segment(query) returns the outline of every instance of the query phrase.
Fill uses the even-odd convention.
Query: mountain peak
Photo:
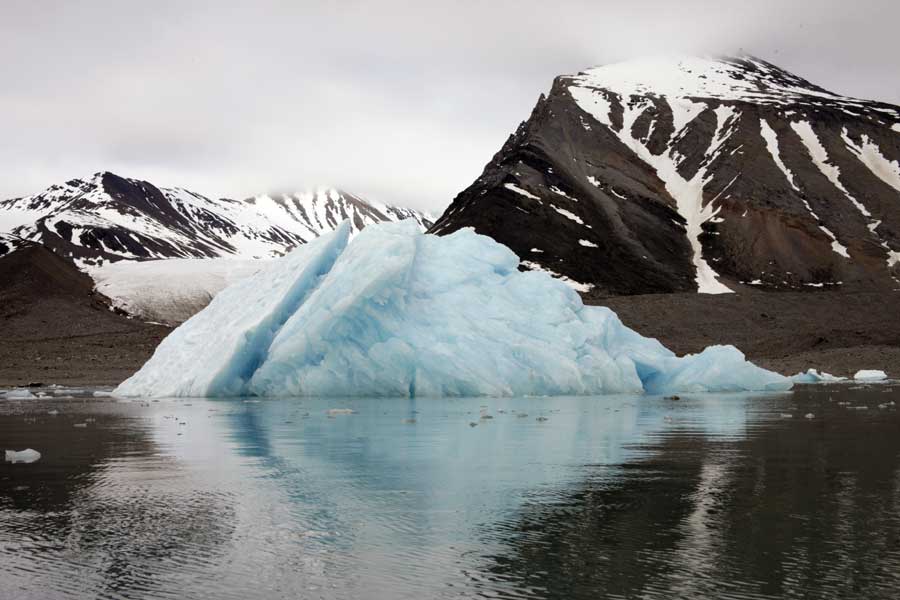
[[[742,284],[782,289],[834,286],[895,289],[900,284],[900,147],[897,142],[899,107],[836,95],[757,57],[744,55],[729,57],[652,57],[587,69],[577,75],[561,76],[469,188],[460,193],[432,229],[441,235],[469,226],[507,245],[523,259],[523,267],[547,271],[570,282],[579,292],[595,288],[602,294],[628,294],[695,290],[708,293],[735,291]]]
[[[575,75],[563,76],[563,80],[570,80],[575,86],[592,89],[604,89],[625,97],[651,95],[661,97],[749,102],[759,104],[792,105],[798,103],[864,105],[872,103],[835,94],[749,53],[736,56],[703,57],[691,56],[653,56],[591,68]]]
[[[243,201],[210,198],[182,188],[161,188],[143,180],[126,178],[107,171],[100,171],[89,177],[69,180],[64,185],[54,185],[35,195],[0,201],[0,234],[12,234],[25,239],[43,242],[61,255],[90,262],[184,257],[268,257],[280,255],[333,229],[341,222],[350,219],[354,233],[373,223],[413,218],[423,230],[430,226],[432,219],[416,211],[372,202],[333,187],[323,186],[295,194],[257,196]],[[11,236],[0,245],[0,254],[7,252],[14,246]]]

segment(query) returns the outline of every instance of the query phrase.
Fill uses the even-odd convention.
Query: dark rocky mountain
[[[0,201],[0,255],[13,249],[15,240],[39,241],[59,255],[91,264],[107,261],[167,258],[198,258],[232,256],[246,258],[277,256],[332,229],[343,220],[350,219],[355,233],[370,223],[413,218],[425,229],[432,224],[427,216],[414,210],[379,204],[333,188],[322,188],[308,192],[275,196],[263,195],[244,200],[214,199],[180,188],[159,188],[148,182],[123,178],[105,171],[85,180],[75,179],[32,196]]]
[[[833,287],[860,289],[893,289],[900,286],[900,107],[839,96],[755,57],[713,59],[649,59],[595,68],[575,75],[557,77],[549,94],[540,98],[529,119],[521,124],[470,187],[460,193],[430,231],[443,235],[467,226],[501,241],[520,255],[524,267],[542,269],[570,281],[578,290],[599,295],[686,291],[722,293],[750,284],[771,289]]]
[[[0,256],[10,253],[26,242],[17,236],[9,234],[0,233]]]
[[[0,335],[4,343],[0,345],[0,386],[25,385],[31,382],[103,385],[117,383],[130,374],[152,355],[154,348],[171,329],[128,318],[113,307],[109,299],[94,290],[94,281],[72,263],[39,243],[26,241],[18,244],[16,249],[0,257]]]

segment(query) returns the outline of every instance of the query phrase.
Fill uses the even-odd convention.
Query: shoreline
[[[695,353],[713,344],[733,344],[743,351],[749,360],[764,368],[789,376],[810,368],[849,378],[859,369],[882,369],[890,376],[900,375],[900,309],[892,292],[749,292],[725,295],[669,294],[586,298],[586,304],[607,306],[616,312],[625,324],[645,336],[653,337],[678,354]],[[33,383],[96,387],[116,386],[142,366],[171,328],[124,317],[99,306],[74,305],[59,298],[42,298],[3,318],[6,343],[0,345],[0,387],[24,386]]]
[[[812,368],[838,376],[851,377],[859,369],[881,369],[891,376],[900,375],[900,296],[895,292],[852,292],[830,291],[792,292],[763,292],[755,290],[743,290],[738,294],[706,295],[689,293],[587,298],[585,304],[608,306],[629,327],[648,337],[653,337],[678,354],[695,353],[712,344],[731,344],[740,349],[751,362],[788,376]]]

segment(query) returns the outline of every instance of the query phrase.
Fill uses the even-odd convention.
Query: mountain
[[[0,257],[15,250],[26,242],[17,236],[9,234],[0,233]]]
[[[578,290],[602,295],[687,291],[720,293],[737,290],[745,283],[770,289],[833,287],[894,290],[900,281],[900,107],[836,95],[757,57],[734,58],[653,58],[600,67],[556,78],[548,95],[541,96],[529,119],[519,126],[473,184],[459,194],[430,231],[443,235],[468,226],[509,246],[522,258],[523,267],[546,270],[571,282]]]
[[[146,361],[169,329],[128,318],[113,307],[109,299],[96,291],[91,277],[79,269],[71,262],[38,243],[20,242],[15,250],[0,256],[0,329],[4,343],[0,344],[0,386],[19,385],[37,382],[96,386],[119,382]]]
[[[343,220],[350,219],[354,233],[371,223],[412,218],[424,229],[431,225],[429,217],[414,210],[379,204],[333,188],[320,188],[314,191],[273,196],[262,195],[244,200],[214,199],[180,188],[159,188],[145,181],[124,178],[104,171],[84,180],[77,179],[53,186],[36,195],[0,201],[0,233],[42,243],[60,255],[90,264],[121,260],[229,257],[252,258],[277,256],[332,229]],[[0,255],[13,245],[0,239]]]

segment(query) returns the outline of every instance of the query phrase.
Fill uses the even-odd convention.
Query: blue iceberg
[[[627,328],[608,308],[585,306],[576,292],[543,272],[518,272],[519,258],[506,247],[469,229],[441,237],[421,233],[413,221],[369,226],[350,242],[348,223],[276,261],[267,269],[222,291],[207,307],[170,334],[143,367],[114,391],[121,396],[406,396],[413,397],[563,395],[786,390],[792,380],[748,363],[741,352],[732,346],[712,346],[698,354],[678,357],[658,342]]]

